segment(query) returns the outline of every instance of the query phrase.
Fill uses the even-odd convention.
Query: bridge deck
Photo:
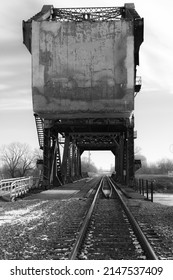
[[[96,180],[97,179],[93,179],[92,183],[90,184],[87,183],[90,182],[91,179],[89,178],[85,178],[87,179],[83,179],[70,184],[67,184],[60,187],[54,187],[54,188],[42,191],[36,194],[32,194],[24,198],[26,200],[36,199],[47,200],[57,200],[68,199],[74,197],[81,198],[87,196],[87,194],[92,187],[91,188],[91,184],[93,185]]]

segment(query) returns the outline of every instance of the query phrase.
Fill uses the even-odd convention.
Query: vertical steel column
[[[68,175],[69,167],[69,156],[70,140],[70,136],[68,135],[66,135],[65,138],[64,150],[62,164],[62,180],[64,184],[65,182],[66,184]]]
[[[57,146],[56,161],[56,175],[60,183],[61,186],[62,184],[62,180],[61,165],[61,161],[60,148],[59,139],[57,136]]]
[[[130,184],[129,183],[129,143],[128,132],[127,130],[126,137],[126,144],[125,148],[126,152],[126,185]]]
[[[53,185],[54,184],[53,180],[54,182],[53,178],[54,180],[54,174],[56,171],[56,163],[55,165],[56,161],[56,151],[57,145],[55,144],[57,144],[54,137],[53,136],[52,142],[53,140],[52,147],[53,153],[51,162],[50,171],[50,185]]]
[[[75,177],[78,178],[79,177],[79,173],[78,175],[79,172],[78,171],[78,149],[76,145],[75,146]]]
[[[43,185],[45,188],[49,188],[50,186],[50,177],[51,161],[51,143],[50,128],[44,128],[44,138],[43,155]]]
[[[74,141],[72,143],[72,154],[71,165],[72,163],[71,171],[71,175],[72,179],[75,178],[76,174],[76,164],[75,153],[75,149],[76,149]]]
[[[67,164],[67,182],[70,182],[71,181],[72,171],[72,165],[73,151],[73,145],[70,141],[68,153]]]
[[[74,152],[74,175],[75,179],[78,179],[79,177],[78,162],[78,149],[76,145],[77,144],[73,144],[75,145]]]
[[[127,132],[124,133],[123,146],[123,183],[128,184],[128,154],[127,150],[128,152],[127,146],[128,140],[127,136]]]
[[[129,184],[133,185],[134,175],[134,131],[133,127],[130,127],[128,130],[128,147],[127,145],[128,151],[128,184]]]
[[[77,147],[75,142],[73,142],[72,151],[72,174],[71,172],[72,179],[76,179],[80,177],[81,177],[81,166],[80,153],[78,147]]]
[[[51,178],[50,180],[52,185],[54,186],[58,186],[62,185],[61,170],[61,163],[60,152],[59,147],[58,138],[55,138],[54,136],[53,143],[53,156],[52,163],[51,174]]]
[[[124,150],[124,135],[122,135],[124,134],[120,135],[119,146],[119,158],[120,172],[119,177],[120,175],[120,181],[123,182],[123,164]]]
[[[81,156],[79,148],[77,148],[77,174],[80,178],[82,176],[81,165]]]

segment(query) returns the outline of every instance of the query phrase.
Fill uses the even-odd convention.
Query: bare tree
[[[43,159],[43,151],[41,149],[37,148],[35,148],[33,152],[33,153],[35,164],[38,159]]]
[[[18,142],[15,142],[8,145],[3,146],[0,152],[0,157],[10,177],[14,178],[19,176],[20,177],[25,176],[29,170],[31,170],[33,166],[33,154],[30,148],[27,144],[23,144]]]
[[[81,161],[82,172],[92,172],[97,173],[97,169],[93,162],[89,162],[88,159],[89,158],[83,157]]]
[[[145,156],[141,154],[142,148],[138,146],[135,146],[134,152],[135,158],[136,159],[137,159],[141,160],[142,166],[146,166],[147,164],[147,160]]]
[[[173,161],[169,159],[163,159],[161,160],[157,163],[157,166],[160,174],[167,174],[169,170],[170,171],[173,171]]]

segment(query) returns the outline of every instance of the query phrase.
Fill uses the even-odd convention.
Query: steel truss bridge
[[[119,181],[128,184],[134,179],[135,166],[134,153],[134,119],[133,112],[127,116],[122,113],[117,117],[103,112],[102,117],[90,114],[84,117],[80,114],[77,118],[74,116],[70,117],[50,118],[35,111],[34,112],[40,148],[43,150],[43,185],[48,188],[52,185],[61,185],[74,180],[82,176],[81,169],[81,156],[84,151],[89,150],[110,150],[115,156],[115,166],[116,176]],[[81,22],[85,21],[94,22],[102,22],[125,20],[133,22],[134,42],[134,70],[135,68],[134,78],[136,81],[136,66],[139,65],[139,49],[143,39],[143,20],[134,9],[134,5],[127,4],[123,7],[95,8],[69,8],[59,9],[52,6],[43,6],[43,10],[27,21],[23,21],[23,36],[24,44],[32,54],[32,22]],[[140,89],[141,85],[138,83],[134,85],[134,96]],[[63,155],[60,154],[63,147]]]

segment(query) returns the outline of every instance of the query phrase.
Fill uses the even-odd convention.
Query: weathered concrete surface
[[[38,22],[32,21],[32,73],[33,77],[32,81],[33,103],[33,107],[34,111],[45,118],[76,118],[96,116],[97,117],[111,117],[116,116],[121,113],[129,113],[133,110],[134,104],[134,48],[133,25],[132,21],[118,20],[117,21],[101,22],[47,22],[49,21]]]

